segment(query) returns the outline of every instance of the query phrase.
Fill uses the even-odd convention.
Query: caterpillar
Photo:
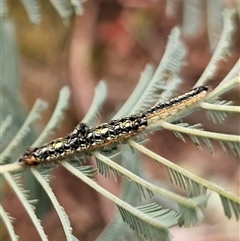
[[[108,123],[104,123],[96,127],[90,127],[84,123],[79,123],[70,134],[64,137],[56,139],[39,147],[29,147],[19,159],[19,165],[34,166],[41,164],[55,163],[67,158],[68,157],[72,157],[79,154],[89,154],[96,150],[107,148],[109,146],[113,146],[125,142],[129,139],[134,137],[147,128],[150,124],[154,123],[158,120],[163,120],[181,110],[194,105],[205,98],[209,87],[203,86],[199,86],[184,94],[163,103],[158,103],[149,109],[138,114],[125,117],[118,119],[110,120]]]

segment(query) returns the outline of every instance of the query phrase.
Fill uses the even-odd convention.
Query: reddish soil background
[[[100,79],[107,80],[108,94],[99,122],[107,121],[110,116],[117,111],[132,92],[146,64],[151,63],[157,66],[164,52],[170,31],[174,26],[181,25],[182,19],[182,6],[171,16],[166,16],[166,2],[137,0],[131,1],[95,1],[89,0],[84,5],[84,16],[73,17],[68,26],[64,26],[62,21],[48,1],[43,1],[43,22],[38,26],[33,26],[27,18],[20,3],[11,8],[11,13],[14,18],[21,59],[22,89],[23,104],[29,111],[37,97],[48,101],[49,107],[42,119],[39,129],[43,128],[47,122],[55,106],[60,88],[66,84],[71,87],[72,95],[71,104],[61,128],[56,132],[53,138],[66,135],[81,120],[88,110],[92,100],[95,87]],[[205,147],[200,152],[187,137],[186,144],[175,138],[173,134],[167,131],[162,131],[150,136],[150,140],[146,146],[150,149],[198,175],[209,180],[213,181],[237,194],[239,190],[239,160],[231,154],[226,158],[218,144],[214,143],[215,155],[210,155]],[[73,234],[82,241],[91,241],[95,239],[114,214],[115,206],[62,168],[58,167],[54,171],[55,178],[51,181],[51,185],[60,203],[64,207],[73,227]],[[187,229],[176,227],[172,229],[174,241],[191,240],[194,234],[194,241],[207,240],[217,241],[238,240],[238,226],[233,219],[229,221],[224,217],[222,208],[217,196],[212,195],[202,225],[198,227]],[[190,51],[181,74],[183,82],[179,89],[179,93],[189,90],[200,76],[207,65],[211,57],[208,45],[206,26],[204,22],[194,38],[185,40]],[[208,121],[202,111],[185,119],[190,123],[202,123],[205,129],[227,133],[239,133],[239,118],[231,115],[223,125],[215,125]],[[14,197],[10,196],[11,207],[17,207],[13,212],[16,219],[16,232],[21,236],[21,240],[39,240],[30,221],[19,207],[19,203]],[[231,69],[239,57],[239,37],[235,37],[231,54],[227,61],[221,63],[215,76],[210,83],[212,87],[216,86]],[[42,223],[50,240],[64,240],[60,224],[54,210],[50,210],[42,219]],[[162,166],[157,166],[153,160],[144,157],[144,168],[154,177],[169,183],[166,171]],[[118,196],[120,184],[112,182],[99,175],[97,181],[106,188]],[[225,99],[233,100],[239,105],[239,90],[237,88],[224,95]]]

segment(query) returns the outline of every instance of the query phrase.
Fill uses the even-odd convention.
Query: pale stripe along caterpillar
[[[71,133],[65,137],[54,140],[39,147],[34,147],[36,148],[29,147],[19,160],[19,163],[29,166],[57,162],[68,157],[72,157],[79,154],[89,154],[95,150],[99,150],[122,143],[135,136],[146,129],[148,125],[162,119],[166,119],[167,116],[172,115],[178,111],[194,105],[205,98],[208,88],[204,86],[200,86],[195,88],[188,92],[169,101],[157,104],[148,110],[135,115],[109,121],[108,123],[104,123],[96,127],[91,128],[83,123],[79,123]]]

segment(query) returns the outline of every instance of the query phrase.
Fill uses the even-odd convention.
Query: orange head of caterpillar
[[[24,165],[29,166],[38,165],[39,163],[39,161],[34,153],[35,149],[30,147],[29,147],[23,155],[19,158],[18,162],[20,165]]]

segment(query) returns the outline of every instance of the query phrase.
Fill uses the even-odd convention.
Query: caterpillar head
[[[18,162],[20,165],[24,165],[29,166],[37,165],[39,164],[39,160],[37,158],[35,154],[36,150],[36,148],[33,148],[29,147],[25,152],[19,159]]]

